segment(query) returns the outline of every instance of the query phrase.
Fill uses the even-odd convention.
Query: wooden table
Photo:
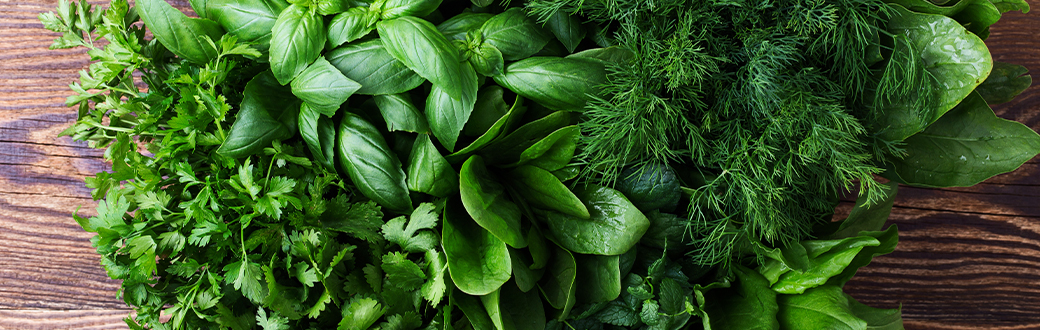
[[[99,258],[88,241],[91,235],[83,231],[69,215],[81,206],[80,214],[93,215],[95,206],[81,180],[107,168],[99,152],[67,138],[54,137],[76,119],[73,111],[63,105],[69,84],[77,79],[77,71],[89,65],[83,49],[53,51],[46,49],[57,34],[44,30],[35,17],[41,12],[54,10],[57,0],[0,0],[0,329],[101,329],[126,328],[121,319],[127,316],[127,307],[117,298],[118,282],[110,280],[98,263]],[[991,179],[973,188],[925,189],[902,187],[890,221],[900,226],[900,242],[896,252],[876,259],[845,287],[847,292],[868,305],[886,308],[902,307],[907,329],[1040,329],[1040,160],[1034,159],[1017,171]],[[1025,65],[1034,73],[1040,72],[1040,15],[1007,13],[987,41],[995,60]],[[1035,85],[1014,101],[996,107],[997,114],[1040,130],[1040,86]],[[1034,9],[1040,11],[1040,0],[1029,0]],[[175,4],[186,8],[186,0]]]

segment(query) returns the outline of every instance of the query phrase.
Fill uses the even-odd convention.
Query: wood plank
[[[125,310],[119,310],[114,310],[0,310],[0,330],[27,330],[62,329],[95,330],[124,329],[128,328],[123,320],[129,313]]]

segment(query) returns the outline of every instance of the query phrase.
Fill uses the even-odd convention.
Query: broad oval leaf
[[[521,159],[523,152],[554,132],[563,128],[571,123],[571,114],[563,111],[558,111],[539,119],[525,124],[504,137],[498,139],[487,145],[482,153],[496,164],[512,164],[516,163]]]
[[[730,290],[711,291],[705,308],[710,318],[711,329],[724,330],[778,330],[780,326],[776,316],[779,309],[776,299],[777,293],[769,288],[769,282],[757,272],[738,264],[732,268],[737,280],[735,293]],[[740,315],[740,317],[731,317],[734,315]],[[724,294],[717,294],[724,291]]]
[[[480,31],[485,43],[492,45],[500,51],[505,60],[513,61],[529,57],[542,49],[551,39],[551,35],[531,18],[527,16],[521,8],[512,8],[489,19],[481,26]]]
[[[337,47],[345,43],[353,41],[365,36],[375,29],[375,25],[378,20],[379,16],[364,7],[353,7],[344,12],[337,14],[328,25],[328,34],[329,42],[332,47]]]
[[[556,212],[549,212],[547,216],[548,236],[565,248],[576,253],[603,255],[619,255],[625,253],[637,243],[649,226],[649,221],[633,204],[618,191],[603,186],[590,185],[574,190],[575,195],[584,202],[590,213],[590,218],[585,219],[569,216]]]
[[[510,129],[517,124],[526,112],[527,108],[523,106],[523,101],[522,97],[517,97],[512,107],[503,115],[495,121],[493,125],[489,128],[474,141],[464,148],[445,157],[452,163],[456,163],[466,159],[472,153],[480,150],[497,139],[501,137]],[[481,104],[478,99],[478,106]],[[476,112],[480,108],[475,108]],[[467,125],[471,124],[467,121]]]
[[[1019,65],[1002,62],[994,62],[994,67],[990,74],[985,81],[975,89],[990,105],[1008,102],[1031,86],[1032,80],[1026,67]]]
[[[480,136],[488,132],[490,128],[510,110],[510,105],[505,102],[504,97],[504,91],[500,86],[491,85],[479,91],[477,100],[473,111],[463,130],[463,134],[467,136]]]
[[[530,267],[533,263],[532,258],[528,251],[509,248],[512,264],[513,279],[518,289],[523,292],[527,292],[534,288],[544,274],[544,269],[531,269]]]
[[[405,174],[397,157],[390,149],[380,132],[377,128],[354,113],[346,113],[340,122],[336,144],[337,152],[337,162],[362,194],[375,201],[381,206],[392,211],[404,214],[412,211],[412,206],[405,180]]]
[[[330,118],[322,116],[319,112],[310,108],[306,103],[301,106],[299,117],[299,129],[302,137],[311,153],[312,159],[331,171],[335,171],[334,165],[336,132],[334,124]]]
[[[458,49],[449,42],[431,23],[416,17],[405,16],[389,20],[377,22],[377,29],[384,46],[391,55],[424,78],[430,81],[436,86],[440,86],[451,98],[459,100],[476,100],[477,81],[471,73],[464,72],[460,63],[461,59]]]
[[[493,77],[496,83],[524,97],[535,101],[548,108],[556,110],[569,110],[574,111],[581,110],[590,99],[596,92],[596,86],[606,83],[606,72],[602,62],[575,58],[541,57],[531,57],[508,65],[505,74]]]
[[[164,0],[141,0],[136,2],[137,11],[145,24],[159,42],[176,55],[196,63],[206,63],[218,56],[218,51],[214,46],[221,38],[224,33],[223,28],[216,22],[205,19],[187,17],[184,13],[173,7]],[[206,41],[206,36],[213,42]]]
[[[463,94],[461,98],[457,98],[450,95],[450,88],[435,84],[426,101],[426,116],[432,132],[439,142],[450,151],[454,151],[456,143],[461,132],[469,118],[475,106],[477,94],[476,87],[477,76],[470,63],[464,63],[459,67],[463,68],[459,74],[463,80],[471,81],[473,89]]]
[[[915,186],[932,187],[972,186],[998,174],[1013,171],[1040,152],[1040,136],[1029,127],[1016,122],[998,118],[978,93],[972,93],[966,100],[923,131],[905,140],[907,155],[901,159],[892,157],[888,161],[892,163],[894,172],[901,182]]]
[[[323,18],[312,9],[293,4],[280,13],[272,29],[270,56],[271,69],[278,81],[283,84],[287,84],[308,67],[313,61],[319,57],[326,41],[326,31]]]
[[[510,258],[507,245],[482,227],[475,224],[458,203],[450,201],[445,207],[442,234],[442,246],[445,252],[450,276],[459,290],[471,295],[484,295],[495,291],[510,279],[512,270]]]
[[[550,17],[546,23],[549,29],[571,54],[573,53],[580,43],[585,37],[587,32],[583,26],[581,21],[577,16],[569,15],[565,10],[560,10]]]
[[[418,75],[388,53],[379,39],[354,44],[350,44],[331,51],[326,55],[327,60],[336,67],[348,78],[361,84],[361,88],[355,93],[366,95],[395,94],[406,92],[415,88],[422,84],[426,80]]]
[[[777,317],[781,329],[834,329],[867,330],[867,322],[855,316],[852,311],[848,300],[840,287],[827,285],[809,290],[803,294],[793,295],[777,295],[778,308]]]
[[[940,6],[926,0],[893,0],[889,2],[900,5],[911,11],[919,13],[943,15],[952,18],[981,38],[985,39],[989,32],[989,27],[1000,19],[1001,13],[994,4],[994,3],[988,0],[964,0],[958,1],[950,6]]]
[[[452,289],[450,296],[452,298],[450,303],[459,308],[474,329],[494,329],[494,324],[488,314],[479,298]]]
[[[514,165],[522,165],[524,164],[538,167],[547,171],[555,171],[566,167],[573,157],[580,134],[579,128],[575,125],[571,125],[557,130],[530,146],[521,153],[519,159]]]
[[[404,16],[424,17],[429,15],[441,5],[442,0],[386,0],[383,4],[381,10],[381,19],[388,20]]]
[[[297,76],[291,83],[292,93],[308,104],[315,110],[329,117],[333,116],[345,101],[362,86],[346,77],[335,67],[324,58],[320,57]]]
[[[545,312],[540,295],[536,292],[524,292],[512,285],[505,285],[497,291],[480,298],[496,330],[545,330]]]
[[[459,179],[458,175],[448,162],[444,159],[432,142],[428,135],[420,134],[414,142],[409,160],[407,183],[409,190],[425,193],[438,197],[447,197],[459,190]]]
[[[387,94],[374,96],[373,99],[383,117],[386,122],[388,131],[403,131],[415,133],[429,133],[430,130],[425,117],[422,112],[413,104],[409,95],[405,93]]]
[[[461,198],[467,212],[478,224],[512,247],[517,248],[527,247],[527,242],[521,227],[521,214],[518,206],[508,199],[504,188],[491,174],[484,165],[483,157],[473,155],[464,163],[460,172],[460,184]]]
[[[208,0],[209,11],[217,22],[229,33],[238,37],[239,41],[252,43],[263,51],[269,50],[272,30],[278,16],[289,4],[282,0]]]
[[[265,71],[252,79],[246,84],[240,109],[226,139],[216,151],[222,155],[233,158],[238,158],[252,155],[270,145],[272,141],[288,139],[295,135],[297,128],[298,113],[301,102],[293,96],[289,88],[278,83],[270,71]]]
[[[586,219],[590,217],[589,209],[553,174],[541,168],[525,165],[517,168],[509,172],[510,186],[533,207],[562,213],[571,216]]]
[[[473,66],[476,72],[486,76],[494,76],[501,75],[504,70],[504,63],[505,63],[503,55],[497,48],[486,43],[485,43],[474,49],[467,50],[469,53],[468,60]]]
[[[441,23],[437,28],[448,40],[465,40],[468,32],[479,28],[489,19],[495,15],[487,13],[464,12]]]
[[[576,284],[576,297],[584,303],[595,303],[611,301],[618,298],[622,290],[621,275],[621,271],[619,261],[619,256],[575,255],[577,270],[577,276],[583,280]]]
[[[570,311],[574,306],[576,302],[576,283],[577,267],[576,260],[571,252],[555,244],[549,244],[552,254],[552,258],[550,262],[547,266],[547,273],[539,284],[539,288],[548,303],[554,308],[561,311],[557,319],[559,320],[566,319]]]

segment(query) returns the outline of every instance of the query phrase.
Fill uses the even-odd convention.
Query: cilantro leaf
[[[387,318],[387,321],[380,325],[380,330],[415,330],[422,326],[422,320],[415,312],[408,312],[406,313],[393,315]]]
[[[442,252],[430,249],[426,251],[425,257],[426,263],[426,271],[427,281],[421,286],[421,292],[424,298],[434,306],[439,305],[447,290],[447,285],[445,280],[445,276],[447,269],[447,265],[446,260]]]
[[[328,204],[326,211],[321,215],[320,220],[323,226],[329,229],[346,233],[363,240],[374,243],[379,243],[383,241],[383,237],[378,232],[378,228],[383,225],[381,208],[374,201],[368,201],[360,203],[349,203],[345,195],[340,195],[332,199]]]
[[[343,309],[343,318],[338,325],[338,330],[366,330],[380,318],[385,313],[386,309],[379,304],[376,300],[369,298],[356,297]]]
[[[401,246],[404,251],[411,252],[421,252],[432,249],[439,243],[437,235],[432,229],[437,225],[438,216],[435,212],[436,207],[431,203],[421,203],[412,213],[409,220],[402,216],[392,219],[382,226],[382,233],[387,240]]]
[[[426,279],[425,273],[412,261],[407,259],[406,255],[398,252],[392,252],[383,257],[382,269],[386,274],[387,282],[399,288],[407,290],[414,290],[420,288],[424,283]]]
[[[280,315],[276,312],[272,312],[269,318],[266,313],[262,307],[258,309],[256,317],[257,324],[264,330],[286,330],[290,329],[288,323],[288,319]]]

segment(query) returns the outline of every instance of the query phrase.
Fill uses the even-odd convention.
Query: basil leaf
[[[355,7],[336,15],[329,24],[328,29],[328,35],[329,41],[332,47],[337,47],[345,43],[360,39],[375,29],[375,25],[379,18],[378,15],[363,7]]]
[[[577,265],[574,257],[571,252],[560,247],[555,244],[549,244],[552,251],[552,259],[547,267],[548,273],[539,284],[539,288],[548,303],[554,308],[561,311],[557,319],[560,320],[566,319],[570,311],[575,305]]]
[[[381,9],[381,16],[383,20],[389,20],[400,17],[407,16],[424,17],[434,12],[441,4],[443,0],[386,0]]]
[[[527,108],[522,105],[523,101],[522,97],[517,97],[509,111],[500,117],[479,137],[469,145],[458,151],[447,156],[448,162],[455,163],[467,158],[472,153],[480,150],[500,137],[508,130],[512,128],[523,116]],[[479,99],[473,115],[479,117],[484,116],[480,113],[482,104],[487,107],[487,103],[481,103]],[[467,128],[474,119],[474,118],[467,122]],[[484,108],[484,111],[496,111]],[[487,97],[493,99],[493,95]],[[472,124],[479,125],[479,122]]]
[[[362,86],[358,83],[345,77],[339,70],[328,62],[325,58],[319,57],[291,82],[292,93],[308,104],[315,110],[329,117],[333,116],[345,101]]]
[[[347,77],[361,84],[361,88],[355,93],[366,95],[393,94],[406,92],[415,88],[422,84],[425,80],[396,59],[387,52],[380,40],[376,39],[356,44],[347,45],[331,51],[326,55],[327,60]]]
[[[335,151],[334,149],[336,132],[334,124],[330,118],[321,116],[321,114],[304,103],[301,107],[299,117],[299,127],[301,135],[311,153],[312,157],[315,161],[331,171],[335,171],[334,163]]]
[[[421,133],[414,143],[409,160],[407,183],[410,190],[424,193],[443,198],[455,193],[459,188],[459,176],[442,156],[433,144],[429,136]]]
[[[376,202],[382,207],[398,213],[406,214],[412,212],[412,206],[405,180],[405,174],[397,157],[392,152],[378,129],[374,126],[357,115],[352,113],[346,113],[340,122],[336,144],[337,152],[337,162],[362,194]]]
[[[479,92],[474,110],[462,131],[466,136],[480,136],[484,134],[510,110],[510,105],[504,101],[504,90],[498,86],[493,85],[485,88]]]
[[[252,43],[262,51],[266,52],[270,48],[271,32],[278,16],[289,4],[283,0],[209,0],[209,11],[217,22],[229,33],[238,37],[239,41]]]
[[[581,110],[595,93],[595,88],[600,85],[606,83],[606,70],[601,62],[577,58],[533,57],[509,64],[504,75],[493,77],[496,83],[524,97],[535,101],[548,108],[556,110]]]
[[[610,47],[589,49],[566,56],[566,58],[575,58],[599,61],[605,64],[625,64],[631,61],[635,58],[635,54],[631,51],[620,46],[612,46]]]
[[[854,315],[849,305],[848,300],[840,288],[835,286],[822,286],[808,291],[804,294],[794,295],[777,295],[777,302],[778,306],[777,319],[782,329],[867,329],[867,323]]]
[[[405,93],[400,94],[378,95],[374,96],[373,99],[387,124],[388,131],[402,131],[425,134],[431,132],[424,116],[420,110],[414,106],[409,95]]]
[[[272,141],[288,139],[295,135],[297,129],[298,112],[300,108],[300,101],[293,96],[289,88],[279,84],[270,71],[265,71],[252,79],[246,84],[240,109],[226,139],[217,150],[219,154],[233,158],[239,158],[249,156],[257,153],[265,147],[270,145]]]
[[[331,15],[341,13],[347,11],[353,7],[352,1],[348,0],[316,0],[316,6],[317,12],[321,15]]]
[[[832,277],[841,273],[864,248],[870,246],[879,246],[880,242],[875,238],[867,236],[859,236],[836,240],[804,241],[800,243],[805,249],[811,261],[809,268],[805,272],[793,270],[782,273],[776,282],[771,285],[773,290],[782,294],[800,294],[807,290],[824,284]],[[787,267],[770,258],[762,267],[761,273],[777,273],[769,269],[779,267]]]
[[[136,2],[137,11],[140,15],[142,20],[158,41],[177,56],[196,63],[206,63],[217,57],[218,51],[215,47],[216,42],[220,40],[224,32],[219,23],[205,19],[190,18],[177,9],[173,7],[164,0],[141,0]],[[210,41],[205,40],[208,36]]]
[[[439,85],[435,83],[426,101],[426,116],[433,134],[449,151],[453,151],[459,135],[467,122],[475,106],[477,94],[476,87],[477,75],[470,64],[464,62],[460,75],[464,80],[472,82],[473,90],[462,94],[462,98],[457,98],[450,95],[450,88]]]
[[[589,209],[557,178],[547,171],[537,167],[524,165],[509,172],[509,178],[510,186],[532,206],[546,210],[554,211],[587,220],[590,216]]]
[[[312,9],[294,4],[282,11],[276,20],[272,30],[270,57],[271,69],[278,81],[283,84],[287,84],[307,68],[309,64],[319,57],[326,40],[326,33],[323,18]]]
[[[906,139],[906,156],[900,159],[892,157],[888,161],[892,164],[898,181],[915,186],[932,187],[972,186],[998,174],[1013,171],[1040,152],[1040,136],[1030,128],[1022,124],[997,117],[978,93],[973,93],[960,104],[922,132]]]
[[[508,135],[489,144],[484,150],[483,154],[489,159],[501,164],[511,164],[519,162],[523,152],[547,136],[571,123],[571,115],[567,112],[560,111],[551,114],[540,119],[527,123]]]
[[[554,171],[564,168],[570,161],[573,157],[577,144],[580,133],[578,126],[572,125],[557,130],[530,146],[521,153],[519,159],[514,165],[521,165],[525,164],[541,168],[547,171]]]
[[[512,8],[487,20],[480,29],[484,42],[493,46],[501,52],[506,60],[513,61],[529,57],[542,49],[551,39],[551,35],[537,24],[533,19],[529,17],[519,8]]]
[[[649,221],[641,212],[618,191],[603,186],[589,185],[575,190],[574,194],[584,202],[590,213],[590,219],[583,219],[554,212],[549,212],[546,220],[549,236],[563,247],[577,253],[603,255],[618,255],[626,252],[638,242],[649,226]]]
[[[738,264],[731,268],[737,280],[736,292],[729,290],[712,291],[705,307],[707,313],[710,317],[710,323],[711,329],[720,330],[776,330],[780,328],[776,315],[779,309],[776,298],[778,294],[769,288],[769,282],[759,273]]]
[[[493,14],[469,12],[464,12],[445,21],[436,27],[448,40],[465,40],[468,32],[479,28],[489,19],[494,16]]]
[[[486,76],[494,76],[501,75],[504,71],[504,62],[503,55],[497,48],[486,43],[484,43],[475,49],[469,50],[469,61],[473,66],[477,73]]]
[[[573,53],[580,43],[585,37],[587,32],[582,25],[581,21],[578,17],[570,15],[565,10],[559,10],[549,17],[546,23],[549,29],[564,46],[569,53]]]
[[[990,74],[985,81],[975,89],[990,105],[1008,102],[1031,86],[1032,79],[1026,67],[1019,65],[1001,62],[994,62],[994,67]]]
[[[445,206],[442,234],[442,244],[448,263],[449,273],[456,286],[463,292],[473,295],[484,295],[495,291],[505,283],[511,276],[511,261],[506,244],[482,227],[475,224],[456,202],[450,202]]]
[[[481,226],[506,243],[515,248],[522,248],[528,246],[520,225],[521,215],[518,206],[506,198],[504,187],[488,172],[481,157],[473,155],[464,163],[460,172],[460,187],[462,202],[470,216]]]
[[[213,18],[210,13],[207,9],[207,0],[189,0],[189,3],[192,9],[199,17],[212,20]]]
[[[463,101],[468,100],[476,100],[477,82],[472,73],[465,72],[460,64],[461,59],[458,50],[428,22],[418,18],[406,16],[378,22],[377,29],[383,43],[389,53],[421,76],[441,88],[454,99]]]
[[[605,256],[583,255],[575,255],[577,270],[576,276],[582,279],[576,286],[576,297],[584,303],[595,303],[612,301],[618,298],[621,292],[621,276],[619,262],[619,256]]]

